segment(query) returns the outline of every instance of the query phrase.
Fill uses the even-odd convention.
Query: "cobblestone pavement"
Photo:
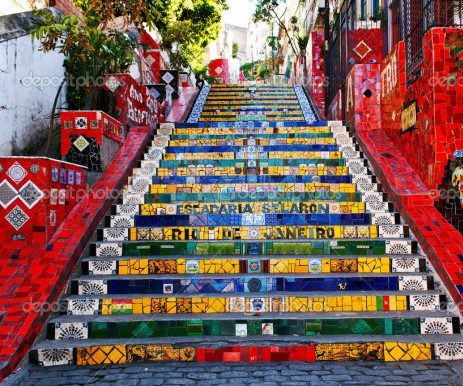
[[[206,385],[210,384],[217,385],[227,384],[240,385],[375,385],[463,385],[463,362],[442,363],[432,362],[373,363],[363,362],[340,362],[306,363],[290,362],[292,363],[265,363],[247,364],[199,363],[145,364],[98,367],[70,367],[44,368],[27,365],[4,381],[6,385],[32,385],[36,386],[51,385],[90,385],[107,386],[117,384],[124,385]]]

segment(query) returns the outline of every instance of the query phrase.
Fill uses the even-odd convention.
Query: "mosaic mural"
[[[113,94],[116,99],[116,111],[117,109],[116,119],[122,123],[125,127],[140,126],[145,126],[154,127],[157,121],[159,106],[156,98],[152,95],[147,87],[139,83],[128,74],[113,74],[105,77],[104,86],[104,90]]]
[[[85,182],[87,171],[84,167],[66,162],[38,157],[1,157],[0,162],[0,216],[2,227],[0,242],[4,251],[18,249],[28,246],[37,245],[45,245],[60,224],[87,190]]]
[[[116,153],[125,140],[126,136],[126,130],[121,123],[103,112],[99,111],[66,111],[61,113],[61,154],[64,159],[70,162],[85,166],[92,172],[100,172],[105,170]]]

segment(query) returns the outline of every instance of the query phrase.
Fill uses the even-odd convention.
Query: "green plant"
[[[216,80],[213,76],[209,75],[208,69],[204,67],[201,67],[195,71],[195,75],[197,78],[198,79],[200,78],[206,81],[211,84],[212,82],[213,84]]]
[[[100,20],[92,16],[84,15],[82,21],[75,15],[65,15],[60,18],[46,11],[39,11],[37,16],[41,16],[35,19],[36,27],[33,31],[33,39],[41,39],[42,51],[56,50],[65,55],[64,66],[66,70],[67,101],[70,109],[79,109],[86,106],[93,108],[96,87],[103,76],[109,73],[125,72],[133,61],[133,52],[137,44],[137,40],[122,32],[116,31],[105,31],[100,28]]]
[[[239,47],[237,42],[233,42],[232,45],[232,58],[235,59],[238,57]]]
[[[269,36],[267,39],[269,47],[274,51],[278,50],[279,46],[278,37],[276,36]]]
[[[286,10],[280,12],[280,5],[287,3],[285,0],[257,0],[255,11],[253,15],[253,20],[256,22],[265,22],[270,23],[275,22],[277,26],[281,29],[287,38],[292,51],[297,57],[299,54],[294,35],[291,31],[291,28],[287,27],[284,21]],[[297,23],[297,16],[292,16],[289,23],[292,23],[293,28],[295,31],[295,23]]]
[[[310,37],[309,35],[301,35],[303,36],[298,36],[297,39],[298,46],[301,53],[302,54],[306,50]]]
[[[385,15],[385,11],[383,7],[379,7],[378,11],[374,16],[373,14],[370,18],[371,21],[379,21],[383,20],[383,19]]]
[[[162,11],[163,16],[155,19],[154,25],[159,32],[162,38],[162,47],[171,53],[171,60],[178,66],[189,66],[195,71],[202,67],[202,60],[207,47],[211,42],[217,39],[221,28],[222,14],[227,8],[226,0],[188,0],[184,1],[176,0],[147,0],[151,7],[157,11]]]

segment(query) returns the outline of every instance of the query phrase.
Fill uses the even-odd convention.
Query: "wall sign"
[[[415,100],[406,104],[402,112],[401,120],[402,126],[401,125],[402,131],[403,133],[409,131],[416,129],[417,119],[417,109],[418,111],[416,100]]]

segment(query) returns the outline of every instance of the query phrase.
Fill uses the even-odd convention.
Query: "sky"
[[[224,20],[226,24],[230,24],[239,26],[243,27],[247,27],[252,14],[254,12],[255,4],[254,0],[228,0],[228,4],[230,9],[224,13]]]

